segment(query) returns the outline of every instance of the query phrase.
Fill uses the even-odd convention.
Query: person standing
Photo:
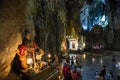
[[[113,55],[112,60],[113,68],[115,68],[116,63],[116,59]]]
[[[105,80],[106,71],[106,67],[107,66],[103,65],[103,68],[100,72],[100,76],[104,77],[103,78],[103,80]]]
[[[76,65],[80,64],[79,61],[79,55],[76,55]]]
[[[72,76],[72,80],[79,80],[79,74],[77,70],[77,69],[76,65],[72,71],[71,70]]]
[[[71,65],[74,65],[74,59],[72,55],[71,61]]]
[[[63,64],[63,71],[64,79],[67,80],[72,80],[71,71],[69,63],[69,61],[70,60],[66,59],[66,63]]]

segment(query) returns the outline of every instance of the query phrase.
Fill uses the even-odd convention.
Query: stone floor
[[[113,71],[115,71],[112,66],[113,65],[112,62],[112,58],[114,55],[116,59],[116,63],[120,62],[120,52],[108,52],[107,51],[98,53],[97,52],[91,53],[85,52],[84,54],[78,55],[76,56],[79,56],[80,64],[81,64],[84,71],[83,72],[83,79],[81,80],[94,80],[94,74],[97,70],[99,72],[102,68],[103,65],[106,65],[107,70],[112,70],[115,75],[115,72]],[[116,80],[118,79],[113,79]]]
[[[116,60],[116,63],[120,63],[120,52],[105,51],[101,51],[103,52],[95,52],[93,53],[85,52],[82,54],[77,54],[78,57],[80,62],[78,63],[82,65],[83,71],[83,79],[81,80],[94,80],[94,75],[96,71],[99,72],[101,71],[99,70],[101,70],[103,65],[106,65],[107,69],[108,70],[112,70],[115,75],[116,73],[116,69],[113,69],[112,61],[112,57],[115,56]],[[116,79],[116,78],[113,80],[120,80],[120,79]],[[17,77],[16,80],[18,80]],[[14,76],[13,77],[15,80]],[[11,80],[13,79],[8,79]]]

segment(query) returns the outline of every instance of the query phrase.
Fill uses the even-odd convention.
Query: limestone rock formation
[[[54,1],[48,0],[41,0],[37,1],[38,5],[37,5],[38,7],[36,15],[34,18],[36,34],[37,34],[35,40],[36,38],[36,41],[42,49],[43,48],[48,54],[48,52],[53,53],[57,53],[57,55],[60,51],[60,48],[61,42],[63,39],[65,35],[70,35],[72,34],[72,30],[74,27],[75,33],[75,34],[79,34],[77,33],[81,30],[79,18],[80,8],[81,7],[80,4],[81,4],[80,1],[74,0],[76,1],[70,0],[52,0]]]
[[[22,34],[25,29],[29,30],[32,34],[32,39],[34,39],[34,34],[35,36],[35,40],[42,49],[44,49],[45,53],[49,53],[56,54],[60,53],[60,48],[62,40],[65,38],[65,34],[69,32],[69,28],[75,27],[73,26],[72,27],[70,22],[70,26],[66,23],[69,22],[69,18],[71,22],[72,18],[73,19],[72,25],[78,26],[77,27],[76,29],[80,28],[79,23],[79,17],[77,17],[79,14],[79,7],[72,8],[77,2],[76,1],[74,5],[74,1],[64,0],[24,0],[26,1],[18,0],[1,0],[0,3],[0,57],[0,67],[1,65],[0,72],[0,79],[2,79],[6,77],[10,71],[11,69],[11,65],[12,61],[15,56],[16,52],[15,51],[21,43],[22,39]],[[69,12],[68,8],[71,8],[71,13],[69,16],[67,16]],[[70,18],[68,17],[72,16],[74,17]],[[74,23],[77,21],[78,24]],[[76,11],[78,13],[73,13]],[[77,15],[77,16],[74,15],[78,14]],[[75,18],[76,21],[74,21]],[[34,26],[35,23],[35,28]]]
[[[12,61],[15,56],[16,52],[15,51],[21,43],[22,41],[22,34],[24,31],[26,29],[30,31],[32,35],[32,39],[36,41],[40,48],[42,48],[45,52],[46,55],[48,53],[60,55],[60,49],[61,44],[64,39],[66,35],[79,35],[78,33],[82,31],[82,28],[80,22],[80,10],[83,5],[83,1],[85,0],[1,0],[0,3],[0,80],[5,78],[9,73],[11,69],[11,65]],[[114,36],[115,44],[113,41],[112,45],[116,48],[119,49],[120,47],[119,43],[120,41],[118,37],[119,37],[119,30],[116,30]],[[107,28],[102,34],[102,40],[105,42],[107,42],[106,38],[108,35],[109,31]],[[119,22],[116,23],[118,23],[117,26],[119,26]]]
[[[8,74],[11,68],[11,63],[13,59],[14,58],[16,53],[15,51],[18,47],[19,44],[20,46],[22,39],[22,33],[25,29],[29,29],[32,33],[34,36],[34,26],[32,17],[32,13],[31,9],[34,7],[33,2],[35,0],[24,0],[26,1],[18,0],[1,0],[0,3],[0,80],[6,77]]]

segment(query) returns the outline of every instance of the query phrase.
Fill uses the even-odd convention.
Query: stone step
[[[54,67],[48,67],[48,68],[40,72],[32,77],[32,80],[55,80],[50,78],[56,78],[55,76],[57,76],[57,72],[58,74],[57,70],[54,69]],[[54,74],[54,75],[53,76],[53,74]],[[57,80],[58,79],[56,79],[56,80]]]
[[[58,71],[55,71],[54,73],[47,78],[47,80],[59,80],[58,77],[59,76]]]

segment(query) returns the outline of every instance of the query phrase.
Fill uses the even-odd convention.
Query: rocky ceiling
[[[85,1],[84,5],[81,10],[81,23],[84,30],[88,30],[89,31],[91,30],[93,26],[98,25],[100,25],[102,27],[106,27],[107,25],[112,29],[118,29],[119,27],[117,26],[117,22],[118,24],[120,13],[119,15],[120,11],[120,1],[114,0],[92,0],[88,1]]]
[[[116,47],[118,50],[118,46],[120,46],[115,44],[119,43],[119,36],[116,36],[119,34],[120,26],[120,1],[118,0],[86,0],[83,7],[82,6],[81,12],[81,16],[80,18],[83,29],[90,34],[92,33],[92,35],[90,36],[86,36],[89,38],[86,38],[91,40],[87,40],[91,42],[89,43],[94,43],[99,42],[97,43],[101,42],[105,44],[102,45],[106,44],[106,47],[108,44],[110,48],[111,45],[111,49],[115,49]],[[102,27],[102,31],[95,27],[99,27],[97,26]],[[116,41],[116,43],[113,43],[113,41]],[[96,35],[97,34],[99,35]],[[113,46],[115,47],[112,47]]]

